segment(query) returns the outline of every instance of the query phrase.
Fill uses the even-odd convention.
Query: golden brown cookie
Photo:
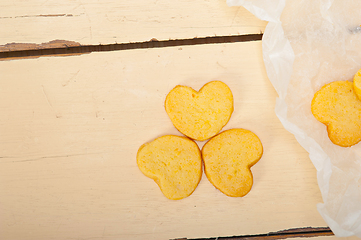
[[[256,134],[248,130],[242,129],[231,129],[221,133],[209,140],[202,148],[202,156],[204,163],[204,167],[205,173],[210,182],[218,189],[225,194],[232,197],[241,197],[246,195],[251,190],[253,183],[253,177],[250,168],[259,161],[263,153],[262,143]]]
[[[201,179],[202,171],[202,163],[200,150],[195,142],[189,138],[170,135],[165,135],[141,146],[138,151],[137,156],[137,164],[142,173],[156,182],[165,196],[170,199],[175,200],[181,199],[189,196],[196,188]]]
[[[215,135],[226,125],[230,118],[233,111],[233,96],[231,91],[227,85],[220,81],[214,81],[206,84],[198,92],[189,87],[179,85],[169,92],[165,101],[165,109],[173,124],[180,132],[189,137],[196,140],[203,141],[208,139]]]
[[[328,135],[331,141],[335,144],[344,147],[348,147],[358,143],[361,139],[361,102],[358,98],[354,90],[353,83],[348,81],[335,81],[324,86],[317,92],[315,94],[311,104],[311,110],[316,119],[327,126]]]
[[[359,99],[361,100],[361,68],[355,75],[353,81],[354,90]]]

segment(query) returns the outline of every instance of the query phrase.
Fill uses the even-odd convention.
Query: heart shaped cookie
[[[202,156],[204,163],[204,170],[206,175],[209,180],[215,187],[228,196],[235,197],[241,197],[246,195],[251,190],[253,183],[253,177],[250,168],[259,161],[263,153],[262,143],[256,134],[248,130],[242,129],[232,129],[223,132],[214,137],[205,144],[202,149]]]
[[[173,124],[180,132],[189,137],[196,140],[203,141],[208,139],[219,133],[222,128],[226,125],[230,118],[233,111],[233,96],[231,91],[227,85],[220,81],[212,81],[203,86],[198,92],[189,87],[179,85],[170,91],[165,100],[165,109]]]
[[[165,135],[141,146],[138,151],[137,156],[137,163],[139,168],[143,174],[152,179],[158,184],[162,192],[168,199],[175,200],[181,199],[189,196],[196,188],[201,179],[202,173],[202,166],[201,153],[196,143],[189,138],[170,135]]]
[[[353,83],[348,81],[335,81],[324,86],[317,92],[315,94],[311,104],[311,110],[316,119],[327,126],[328,135],[331,141],[335,144],[344,147],[348,147],[358,143],[361,139],[361,101],[357,96],[354,90]]]

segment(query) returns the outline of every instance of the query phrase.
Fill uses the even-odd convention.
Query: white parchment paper
[[[361,238],[361,142],[349,148],[340,147],[331,143],[327,135],[326,127],[315,119],[311,112],[310,106],[314,93],[326,84],[338,80],[347,80],[352,81],[354,75],[361,67],[361,1],[355,0],[227,0],[228,6],[243,6],[260,19],[269,21],[264,33],[262,44],[264,61],[268,76],[279,96],[277,100],[275,110],[276,114],[286,129],[294,134],[299,143],[308,151],[311,160],[317,170],[318,184],[322,194],[323,202],[318,204],[318,210],[336,236],[343,237],[355,235]]]

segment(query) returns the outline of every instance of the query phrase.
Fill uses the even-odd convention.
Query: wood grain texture
[[[48,49],[61,48],[65,48],[77,46],[80,46],[80,44],[76,42],[70,41],[59,40],[56,40],[41,44],[29,43],[10,43],[0,46],[0,52],[7,52],[22,51],[35,50]]]
[[[267,78],[262,59],[261,42],[251,42],[190,46],[93,53],[79,56],[65,57],[48,57],[0,62],[0,103],[0,235],[7,239],[147,239],[192,238],[260,234],[292,228],[307,227],[322,227],[326,225],[316,209],[316,204],[322,201],[317,184],[316,173],[307,153],[283,127],[273,112],[277,95]],[[215,189],[204,176],[195,192],[184,200],[172,201],[165,198],[156,184],[139,171],[135,158],[138,148],[144,143],[166,134],[181,135],[173,126],[164,109],[164,97],[176,84],[183,84],[198,89],[210,80],[222,80],[231,88],[235,101],[235,110],[224,130],[237,127],[249,129],[259,136],[264,146],[264,156],[252,169],[255,182],[250,193],[245,198],[230,198]]]
[[[167,1],[163,0],[144,0],[140,1],[112,0],[103,1],[93,0],[65,0],[60,2],[55,0],[34,0],[30,1],[14,0],[1,0],[0,9],[5,10],[0,12],[0,45],[11,43],[29,43],[40,44],[55,40],[75,41],[83,45],[92,45],[149,41],[154,38],[159,40],[184,39],[199,37],[239,35],[263,32],[266,22],[258,19],[242,7],[228,7],[225,0],[210,1],[198,0],[194,1],[186,0]]]

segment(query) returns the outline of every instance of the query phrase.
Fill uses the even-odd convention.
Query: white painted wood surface
[[[224,36],[254,33],[259,33],[264,30],[266,23],[258,19],[242,7],[228,7],[225,0],[210,1],[198,0],[177,0],[173,1],[161,0],[144,0],[140,1],[112,0],[103,1],[95,0],[65,0],[61,1],[55,0],[1,0],[0,5],[0,45],[11,43],[34,43],[39,44],[55,40],[63,40],[79,42],[81,44],[104,44],[137,42],[150,41],[153,37],[159,40],[180,39],[214,36]]]
[[[5,239],[143,239],[195,238],[266,233],[292,228],[327,226],[316,209],[316,204],[322,201],[317,184],[316,173],[307,153],[283,127],[273,112],[277,95],[266,75],[262,59],[261,42],[253,42],[219,44],[97,53],[64,57],[48,57],[0,62],[0,217],[0,235]],[[188,198],[178,201],[172,201],[165,198],[155,183],[141,173],[137,167],[135,158],[139,145],[165,134],[180,134],[172,125],[164,109],[164,97],[176,84],[183,84],[198,89],[210,80],[222,80],[231,88],[235,99],[235,110],[230,121],[223,129],[245,128],[255,132],[260,138],[264,147],[264,156],[252,169],[254,177],[254,187],[245,198],[230,198],[215,189],[204,176],[195,192]]]
[[[305,238],[307,237],[303,238],[296,238],[294,239],[300,240],[304,239],[305,240],[334,240],[338,239],[345,240],[355,240],[359,239],[359,238],[352,236],[354,237],[342,237],[342,238],[334,236],[319,236],[321,237]]]

